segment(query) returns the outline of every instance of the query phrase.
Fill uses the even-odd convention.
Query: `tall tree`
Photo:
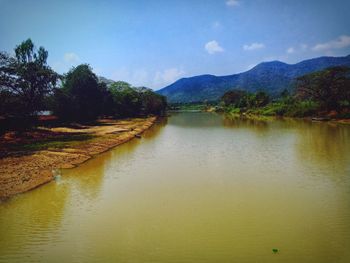
[[[1,114],[7,116],[16,116],[20,117],[33,116],[44,107],[44,100],[45,96],[52,92],[57,82],[59,75],[52,70],[47,64],[48,52],[42,47],[36,49],[34,44],[29,38],[15,48],[15,57],[12,57],[5,53],[0,53],[0,92],[2,97],[5,96],[9,104],[1,106]]]
[[[54,109],[54,113],[63,119],[70,120],[87,121],[96,119],[102,112],[103,95],[102,86],[99,85],[97,76],[93,73],[91,67],[85,63],[70,70],[65,76],[63,83],[63,88],[57,89],[55,93],[56,105]]]

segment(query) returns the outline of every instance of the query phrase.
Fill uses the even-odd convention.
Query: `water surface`
[[[142,139],[136,139],[99,156],[76,168],[62,171],[62,179],[0,204],[0,262],[233,262],[315,262],[319,263],[350,262],[350,127],[346,126],[297,120],[259,121],[236,119],[209,113],[181,113],[164,120],[145,132]],[[279,252],[273,253],[272,248],[277,248]]]

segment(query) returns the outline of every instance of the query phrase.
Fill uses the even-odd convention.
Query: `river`
[[[63,170],[57,180],[44,186],[0,203],[0,262],[163,262],[273,262],[323,263],[350,262],[350,126],[297,120],[251,120],[237,119],[212,113],[174,113],[171,117],[162,120],[144,133],[141,139],[136,139],[98,156],[74,169]]]

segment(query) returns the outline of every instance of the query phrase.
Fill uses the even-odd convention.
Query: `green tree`
[[[88,64],[82,64],[70,70],[65,76],[63,83],[63,88],[55,90],[55,99],[56,101],[54,109],[54,113],[61,118],[65,120],[84,121],[88,121],[96,119],[102,112],[103,98],[103,91],[101,86],[98,82],[98,79]]]
[[[257,107],[263,107],[267,105],[269,103],[270,99],[269,95],[265,92],[263,91],[259,91],[255,94],[254,101],[254,106]]]
[[[320,104],[321,109],[329,111],[332,110],[338,110],[345,106],[348,107],[350,100],[350,68],[346,67],[338,66],[339,67],[334,67],[302,76],[297,79],[297,84],[296,91],[297,97],[304,100],[307,99],[315,101]]]
[[[47,64],[48,52],[42,47],[36,49],[34,44],[29,38],[15,48],[15,57],[12,57],[5,53],[0,53],[0,91],[2,99],[2,105],[0,114],[7,116],[12,116],[24,118],[35,116],[37,112],[44,109],[44,100],[47,95],[51,93],[56,85],[59,75],[52,70]]]
[[[242,90],[236,89],[235,90],[231,90],[226,92],[221,98],[221,100],[224,104],[226,106],[233,105],[231,106],[239,107],[239,105],[242,99],[243,99],[247,92]]]
[[[131,117],[139,115],[141,113],[142,105],[142,100],[139,92],[134,89],[130,84],[122,81],[119,81],[112,84],[109,89],[112,95],[114,103],[114,110],[115,116],[120,117]]]
[[[142,112],[144,115],[153,114],[158,115],[164,113],[165,109],[166,109],[167,105],[166,97],[163,96],[156,93],[149,89],[145,88],[141,88],[140,91],[141,96],[142,100],[143,109]]]
[[[115,115],[114,108],[114,102],[113,97],[111,92],[108,88],[106,83],[104,82],[99,82],[99,88],[101,92],[102,96],[102,103],[101,114],[108,117],[113,116]]]

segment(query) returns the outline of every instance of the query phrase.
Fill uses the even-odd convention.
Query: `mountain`
[[[106,84],[107,86],[108,87],[116,81],[109,79],[108,79],[102,76],[98,76],[99,83],[100,82],[102,82]]]
[[[157,91],[156,92],[167,97],[169,102],[195,102],[207,100],[212,101],[218,100],[226,91],[233,89],[242,89],[250,92],[254,92],[262,89],[272,95],[277,95],[286,88],[291,88],[296,78],[305,74],[320,70],[334,66],[350,66],[350,55],[343,57],[321,57],[307,60],[294,64],[288,64],[278,61],[264,62],[245,72],[237,74],[225,76],[203,75],[180,79],[172,84]]]

